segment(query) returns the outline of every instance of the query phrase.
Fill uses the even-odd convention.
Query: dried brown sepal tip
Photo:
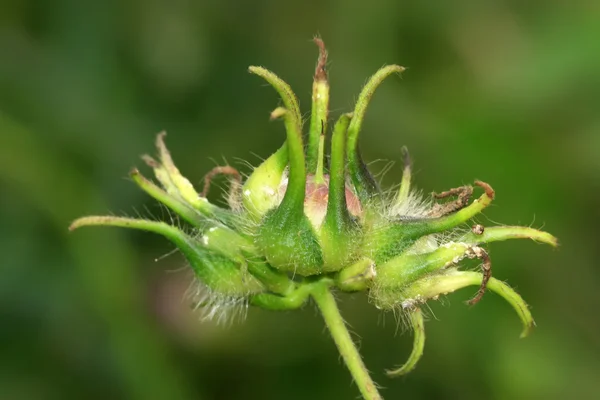
[[[203,189],[201,193],[201,197],[207,197],[209,192],[212,181],[215,176],[222,175],[229,175],[232,182],[232,186],[240,187],[242,182],[242,177],[238,170],[233,167],[227,165],[225,166],[217,166],[212,169],[205,175],[204,180],[204,184]]]
[[[492,187],[488,184],[484,182],[479,180],[475,180],[474,183],[476,185],[484,189],[485,192],[488,198],[489,196],[490,200],[493,200],[495,197],[495,192]]]
[[[479,289],[475,296],[466,303],[469,305],[474,305],[478,303],[482,298],[485,293],[487,286],[492,274],[491,267],[491,262],[490,258],[488,254],[482,247],[475,246],[467,251],[466,255],[470,258],[478,258],[482,260],[482,281]]]
[[[456,200],[442,204],[435,204],[430,213],[431,216],[438,217],[457,211],[467,206],[474,190],[472,186],[462,186],[439,193],[432,193],[432,197],[435,199],[443,199],[449,197],[456,196]]]
[[[315,71],[314,80],[317,81],[327,81],[328,78],[326,68],[327,61],[328,55],[325,45],[323,41],[320,37],[315,37],[313,40],[315,44],[319,47],[319,55]]]

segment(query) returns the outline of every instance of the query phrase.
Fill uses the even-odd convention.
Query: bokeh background
[[[413,373],[401,380],[389,380],[382,371],[403,361],[410,350],[412,335],[398,331],[393,316],[374,309],[362,295],[342,296],[342,309],[386,398],[537,399],[596,398],[600,389],[600,247],[597,234],[600,219],[600,9],[598,1],[339,1],[161,1],[1,0],[0,15],[0,399],[353,399],[358,394],[312,304],[297,312],[275,313],[251,309],[245,322],[226,327],[201,322],[184,296],[190,277],[179,254],[162,257],[173,249],[161,237],[109,228],[66,232],[70,221],[84,214],[152,215],[160,219],[166,214],[125,177],[132,166],[144,167],[138,155],[152,152],[156,132],[168,130],[168,144],[181,170],[198,184],[211,167],[226,160],[247,172],[243,159],[255,165],[281,145],[284,135],[281,124],[268,122],[269,112],[279,103],[274,91],[245,71],[249,64],[265,65],[293,85],[306,112],[310,103],[311,82],[317,51],[310,38],[319,33],[329,47],[333,115],[350,110],[365,79],[387,62],[409,67],[402,77],[388,79],[377,93],[367,115],[362,136],[363,152],[378,172],[386,169],[387,161],[399,161],[401,145],[408,145],[415,162],[417,184],[426,193],[472,182],[476,178],[492,183],[498,198],[478,221],[540,226],[561,238],[559,250],[522,240],[491,245],[495,277],[511,282],[532,306],[538,327],[530,338],[519,340],[519,319],[501,299],[490,293],[476,308],[463,305],[473,290],[453,294],[442,303],[433,303],[424,358]],[[382,178],[385,185],[399,181],[401,170],[399,162]]]

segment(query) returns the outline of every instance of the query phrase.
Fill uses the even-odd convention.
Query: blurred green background
[[[132,166],[144,167],[138,155],[152,152],[155,133],[164,129],[170,133],[167,140],[181,171],[198,184],[211,167],[226,160],[248,172],[241,159],[254,165],[279,147],[284,137],[282,125],[268,122],[269,112],[279,103],[274,91],[245,71],[249,64],[264,65],[291,83],[307,113],[317,49],[310,40],[318,32],[329,47],[333,115],[350,110],[365,79],[385,63],[397,63],[409,67],[401,79],[391,78],[377,92],[367,115],[362,136],[363,152],[379,172],[389,159],[399,161],[401,145],[408,145],[415,162],[417,184],[426,193],[472,182],[477,177],[496,188],[497,200],[478,221],[540,226],[561,238],[559,250],[521,240],[491,245],[495,277],[511,282],[531,305],[538,327],[530,338],[519,340],[519,320],[507,304],[492,293],[472,309],[462,303],[474,293],[467,289],[431,306],[435,317],[428,322],[425,355],[415,371],[403,379],[389,380],[382,371],[405,360],[413,337],[397,332],[393,315],[376,310],[362,295],[341,296],[343,311],[386,398],[536,399],[597,398],[600,387],[600,247],[597,234],[600,218],[600,9],[597,1],[382,1],[378,2],[320,1],[162,1],[0,0],[0,366],[0,399],[353,399],[359,394],[312,304],[299,312],[275,313],[251,309],[245,322],[223,327],[201,322],[184,296],[190,277],[179,254],[159,259],[173,248],[163,239],[147,234],[106,228],[67,233],[69,221],[84,214],[167,215],[125,177]],[[399,162],[383,178],[384,185],[400,181]]]

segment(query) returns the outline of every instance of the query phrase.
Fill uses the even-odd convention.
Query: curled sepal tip
[[[378,186],[363,160],[359,150],[358,143],[359,135],[364,117],[368,106],[373,95],[378,86],[390,75],[403,72],[405,68],[398,65],[390,65],[382,68],[375,73],[368,81],[362,90],[358,98],[354,111],[354,117],[348,129],[348,161],[349,175],[355,187],[361,201],[367,200],[374,194],[378,192]]]
[[[390,377],[398,377],[406,374],[413,370],[423,354],[425,340],[424,319],[423,314],[420,308],[417,307],[409,311],[408,315],[410,319],[410,323],[413,329],[413,333],[414,337],[413,342],[413,347],[410,355],[407,361],[403,365],[396,369],[386,370],[386,374]]]
[[[251,66],[247,69],[252,73],[263,78],[277,91],[281,98],[285,107],[292,113],[295,121],[299,124],[301,124],[301,116],[299,103],[295,94],[289,85],[275,74],[272,72],[262,67],[256,66]]]

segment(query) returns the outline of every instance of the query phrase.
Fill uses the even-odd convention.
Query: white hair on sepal
[[[192,306],[194,310],[199,312],[201,321],[213,321],[218,325],[227,326],[239,321],[242,322],[247,317],[248,307],[249,307],[248,298],[244,296],[237,296],[225,294],[214,291],[197,279],[194,279],[184,296],[192,301]]]
[[[431,200],[424,198],[420,191],[410,191],[405,200],[399,203],[396,202],[392,199],[393,204],[386,210],[386,213],[389,218],[397,218],[401,217],[414,218],[421,218],[428,217],[431,206]]]

